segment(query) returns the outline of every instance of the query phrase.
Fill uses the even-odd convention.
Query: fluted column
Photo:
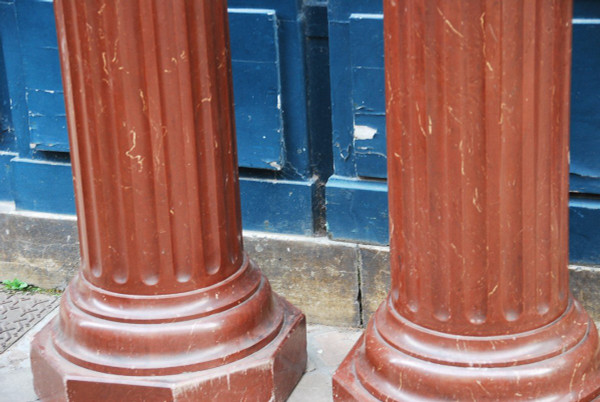
[[[242,263],[241,225],[231,93],[226,10],[222,3],[145,1],[110,8],[107,3],[85,1],[77,2],[66,1],[59,4],[59,22],[65,70],[65,83],[69,107],[70,131],[78,134],[72,138],[73,169],[76,178],[77,204],[81,219],[82,273],[89,282],[106,290],[139,294],[159,294],[188,291],[218,283],[234,273]]]
[[[37,336],[31,349],[36,392],[43,399],[95,400],[100,394],[104,400],[166,400],[217,399],[222,401],[285,399],[301,376],[306,362],[304,317],[299,311],[271,292],[269,283],[243,252],[226,0],[149,0],[109,2],[100,0],[56,0],[56,13],[67,108],[82,257],[81,271],[64,294],[59,316]]]
[[[384,4],[391,265],[392,290],[333,379],[336,400],[552,400],[569,401],[590,400],[600,392],[600,379],[597,331],[593,323],[568,291],[568,153],[572,2],[568,0],[456,1],[435,0],[385,0]]]

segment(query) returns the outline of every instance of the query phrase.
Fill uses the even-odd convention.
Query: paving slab
[[[0,290],[0,353],[2,353],[17,341],[47,315],[51,311],[58,306],[59,297],[52,295],[41,293],[35,293]]]
[[[362,333],[362,329],[331,327],[319,325],[308,325],[307,332],[308,361],[306,372],[287,401],[290,402],[332,402],[332,375]]]
[[[0,354],[0,402],[31,402],[39,400],[36,395],[33,389],[33,381],[29,358],[31,341],[34,335],[55,316],[58,311],[56,306],[32,328],[27,332],[16,342],[7,349],[4,353]]]

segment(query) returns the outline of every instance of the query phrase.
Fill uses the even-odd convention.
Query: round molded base
[[[422,401],[445,400],[474,401],[516,401],[525,400],[548,401],[588,401],[600,395],[600,360],[597,330],[587,314],[573,299],[564,314],[549,325],[529,332],[509,335],[480,337],[452,335],[437,332],[417,326],[398,315],[387,301],[381,305],[362,336],[336,372],[333,379],[333,392],[335,401]]]
[[[191,292],[167,295],[145,296],[112,293],[96,287],[80,275],[70,284],[61,301],[60,314],[37,334],[32,344],[31,356],[35,390],[41,400],[89,401],[93,400],[130,401],[136,400],[153,401],[213,400],[217,401],[248,400],[285,400],[299,380],[306,366],[306,330],[304,314],[272,292],[267,279],[246,257],[243,266],[232,276],[213,286]]]

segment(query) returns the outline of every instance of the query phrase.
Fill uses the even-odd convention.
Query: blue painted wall
[[[234,88],[244,227],[248,229],[299,234],[327,233],[334,238],[386,244],[388,239],[382,16],[382,0],[229,0]],[[66,213],[74,213],[67,134],[51,0],[0,0],[0,200],[14,201],[18,209]],[[571,174],[571,259],[575,262],[600,263],[600,195],[600,73],[600,0],[575,0],[573,55]]]
[[[385,100],[383,78],[382,0],[329,0],[329,33],[333,138],[332,143],[334,172],[326,187],[327,227],[333,238],[386,244],[388,242],[385,131]]]
[[[570,259],[575,262],[600,264],[600,3],[596,0],[577,0],[575,4],[573,32],[573,62],[571,112],[571,171],[570,182],[572,194],[570,205]]]

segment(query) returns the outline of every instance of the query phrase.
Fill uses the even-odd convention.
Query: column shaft
[[[557,318],[567,307],[568,281],[566,266],[568,262],[568,144],[571,7],[566,0],[456,2],[438,1],[407,2],[407,7],[386,7],[386,33],[398,39],[386,41],[388,96],[388,148],[394,151],[389,161],[391,240],[391,267],[394,277],[393,303],[399,313],[417,324],[455,334],[493,335],[505,332],[508,322],[512,331],[525,331],[539,327]]]
[[[183,292],[214,284],[229,276],[240,267],[242,259],[241,225],[231,86],[226,84],[231,73],[226,10],[223,2],[125,2],[117,7],[107,7],[104,2],[65,1],[57,3],[69,119],[69,131],[78,135],[71,137],[84,276],[93,284],[111,291],[144,294]]]

